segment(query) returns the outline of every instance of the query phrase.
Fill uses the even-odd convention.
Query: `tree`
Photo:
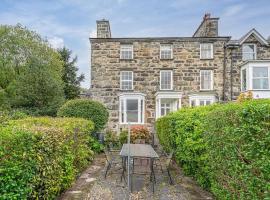
[[[63,66],[60,56],[56,50],[52,49],[46,40],[42,39],[40,35],[20,25],[13,26],[1,25],[0,28],[0,103],[4,103],[13,108],[19,108],[31,110],[36,114],[55,115],[58,108],[63,103],[64,97],[62,76]]]
[[[61,49],[58,49],[58,51],[61,56],[61,58],[64,63],[63,75],[62,78],[64,82],[64,90],[65,98],[68,99],[73,99],[79,97],[80,91],[80,82],[84,80],[84,75],[82,74],[77,77],[77,75],[78,67],[75,65],[77,61],[77,57],[71,58],[72,51],[65,47]]]

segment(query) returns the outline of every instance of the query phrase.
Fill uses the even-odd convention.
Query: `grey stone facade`
[[[242,62],[242,50],[237,41],[232,41],[230,37],[224,37],[218,36],[218,18],[212,18],[208,15],[206,15],[193,37],[142,38],[111,38],[109,23],[105,20],[97,21],[97,38],[91,38],[91,95],[93,99],[100,101],[106,105],[110,112],[108,128],[118,131],[127,125],[119,123],[119,95],[126,93],[143,93],[145,96],[145,103],[144,122],[149,128],[153,130],[156,116],[156,95],[160,90],[160,70],[173,70],[173,89],[169,92],[178,92],[182,95],[180,107],[186,106],[190,106],[190,95],[214,95],[217,101],[226,101],[236,99],[240,92],[240,70],[238,66]],[[257,43],[257,58],[262,59],[270,59],[270,53],[269,46],[261,43],[252,33],[243,43]],[[213,70],[213,90],[204,91],[200,90],[200,70]],[[133,90],[127,91],[120,90],[120,71],[133,71]],[[213,59],[200,59],[200,43],[209,43],[213,44]],[[120,59],[120,44],[133,44],[133,59],[128,60]],[[173,51],[173,59],[160,59],[160,44],[168,44],[172,45]]]

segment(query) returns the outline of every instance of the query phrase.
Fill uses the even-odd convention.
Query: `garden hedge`
[[[88,119],[94,122],[95,126],[95,131],[98,131],[103,129],[106,124],[108,120],[109,114],[107,108],[101,103],[96,101],[84,99],[76,99],[74,100],[70,100],[65,103],[58,111],[58,116],[61,117],[77,117],[81,118]]]
[[[215,195],[217,199],[269,199],[270,195],[270,120],[270,100],[253,100],[242,103],[232,103],[191,108],[185,108],[161,118],[157,122],[157,133],[161,144],[166,151],[175,150],[175,156],[176,160],[182,167],[185,173],[192,176],[197,180],[199,184],[208,189]]]
[[[0,199],[54,199],[64,190],[70,186],[80,171],[82,171],[93,158],[93,152],[89,144],[90,136],[89,132],[93,131],[94,127],[93,122],[88,120],[72,118],[55,118],[43,117],[41,118],[27,118],[18,120],[14,120],[9,122],[0,128],[1,139],[0,140]]]

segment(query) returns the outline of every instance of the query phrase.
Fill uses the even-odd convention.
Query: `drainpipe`
[[[233,96],[233,82],[232,84],[233,78],[232,72],[233,70],[233,62],[234,48],[232,48],[231,53],[231,59],[230,74],[230,99],[232,102]]]
[[[224,52],[223,67],[223,90],[222,99],[224,103],[225,99],[225,86],[226,72],[226,61],[227,55],[226,57],[227,50],[226,52],[227,48],[226,50],[226,45],[224,42],[224,47],[223,48]]]

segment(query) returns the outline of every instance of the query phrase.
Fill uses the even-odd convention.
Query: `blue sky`
[[[104,18],[110,20],[112,35],[114,37],[128,37],[133,36],[137,37],[150,36],[192,36],[192,35],[200,23],[204,14],[208,12],[215,17],[220,17],[219,26],[219,33],[223,36],[231,36],[236,40],[252,28],[256,28],[266,39],[270,34],[270,0],[167,0],[0,0],[0,24],[10,24],[14,25],[20,23],[30,29],[34,30],[50,41],[53,46],[58,47],[64,45],[73,51],[74,55],[78,55],[78,60],[79,72],[86,74],[86,80],[82,83],[82,87],[88,88],[90,84],[90,51],[89,36],[96,36],[96,20]]]

